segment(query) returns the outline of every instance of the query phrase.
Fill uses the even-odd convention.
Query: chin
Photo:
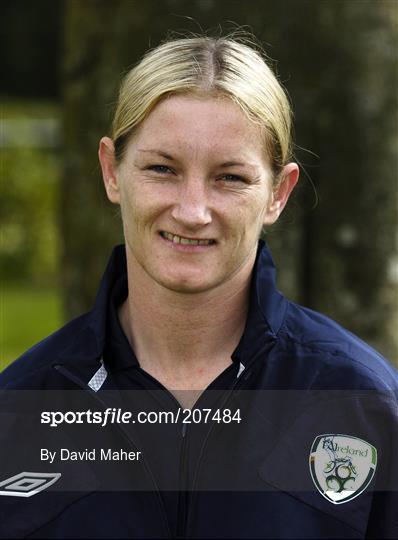
[[[184,294],[194,294],[201,293],[213,288],[205,284],[192,284],[187,282],[185,283],[179,283],[163,284],[166,288],[174,292]]]
[[[202,279],[189,279],[185,278],[177,278],[161,279],[157,282],[164,287],[174,292],[185,294],[195,294],[207,291],[215,287],[216,284],[207,282]]]

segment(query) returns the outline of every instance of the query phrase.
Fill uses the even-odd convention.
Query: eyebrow
[[[242,166],[247,166],[250,164],[247,164],[240,162],[229,161],[219,165],[221,166],[219,167],[225,167]]]
[[[155,149],[138,149],[139,152],[151,153],[155,153],[166,159],[170,160],[174,160],[174,158],[169,154],[168,154],[165,152]]]
[[[146,153],[153,153],[157,154],[166,159],[171,160],[175,160],[175,158],[169,154],[160,150],[156,149],[138,149],[138,151]],[[219,165],[219,167],[224,168],[236,166],[250,166],[252,165],[248,164],[242,162],[228,161]]]

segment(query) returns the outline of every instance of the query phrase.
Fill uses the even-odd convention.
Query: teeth
[[[165,231],[162,231],[161,234],[163,237],[173,242],[173,243],[187,245],[209,245],[213,243],[213,241],[211,240],[200,240],[192,239],[181,237],[177,235],[174,235]]]

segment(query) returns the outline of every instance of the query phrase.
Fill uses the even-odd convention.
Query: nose
[[[171,213],[173,218],[181,225],[188,229],[198,229],[210,223],[212,219],[209,205],[208,194],[204,180],[200,180],[197,176],[189,179],[184,179],[179,186],[178,199],[174,205]]]

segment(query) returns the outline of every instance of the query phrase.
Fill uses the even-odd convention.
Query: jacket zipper
[[[185,534],[189,504],[187,458],[188,436],[188,424],[181,421],[181,434],[182,438],[180,452],[179,471],[178,496],[177,509],[176,538],[185,538]],[[181,408],[182,406],[171,392],[152,376],[144,371],[140,370],[142,376],[155,383],[171,400],[177,407]]]
[[[185,528],[184,532],[187,530],[189,522],[189,518],[193,511],[194,506],[197,495],[196,488],[198,482],[199,474],[204,455],[204,452],[210,437],[215,428],[214,422],[210,427],[203,442],[195,470],[192,485],[192,493],[190,507],[186,517],[185,524]],[[220,404],[218,408],[221,409],[225,408],[233,394],[234,394],[240,382],[243,386],[243,375],[239,377],[224,399]],[[247,372],[246,378],[248,374]]]
[[[186,532],[189,524],[189,518],[193,511],[195,501],[197,494],[196,488],[198,481],[201,464],[203,460],[204,452],[210,437],[216,426],[221,427],[212,423],[202,444],[193,478],[192,487],[192,495],[189,510],[186,517],[184,533]],[[251,374],[251,367],[259,356],[267,353],[270,349],[266,349],[258,352],[248,363],[243,373],[237,379],[218,407],[220,409],[224,409],[234,394],[238,394]]]
[[[185,538],[185,532],[188,507],[187,464],[187,423],[182,423],[182,439],[180,456],[179,479],[178,511],[177,516],[177,523],[176,538]]]
[[[188,526],[188,519],[194,505],[194,501],[196,494],[195,490],[198,480],[201,462],[203,459],[204,451],[215,425],[211,424],[210,428],[207,433],[201,449],[195,470],[191,488],[191,499],[188,505],[188,499],[189,495],[187,483],[186,457],[187,437],[187,424],[182,424],[182,437],[183,437],[181,454],[180,469],[180,477],[183,481],[181,485],[183,489],[179,491],[178,519],[177,522],[177,538],[185,538]],[[236,380],[232,387],[226,394],[223,400],[217,408],[224,409],[233,395],[236,393],[238,386],[243,386],[244,382],[249,378],[250,372],[250,368],[260,354],[264,354],[263,350],[251,359],[244,371]]]
[[[155,478],[146,459],[143,455],[140,461],[151,481],[153,483],[159,505],[160,512],[162,516],[162,520],[168,537],[172,539],[172,535],[170,529],[164,504]],[[84,382],[82,381],[62,365],[54,365],[53,367],[61,374],[69,380],[73,382],[83,390],[88,393],[89,393],[92,398],[99,403],[104,411],[107,407],[107,404],[93,391],[88,389]],[[122,425],[116,424],[111,424],[111,426],[118,430],[123,437],[135,451],[139,450],[130,436],[128,432],[124,429]]]

